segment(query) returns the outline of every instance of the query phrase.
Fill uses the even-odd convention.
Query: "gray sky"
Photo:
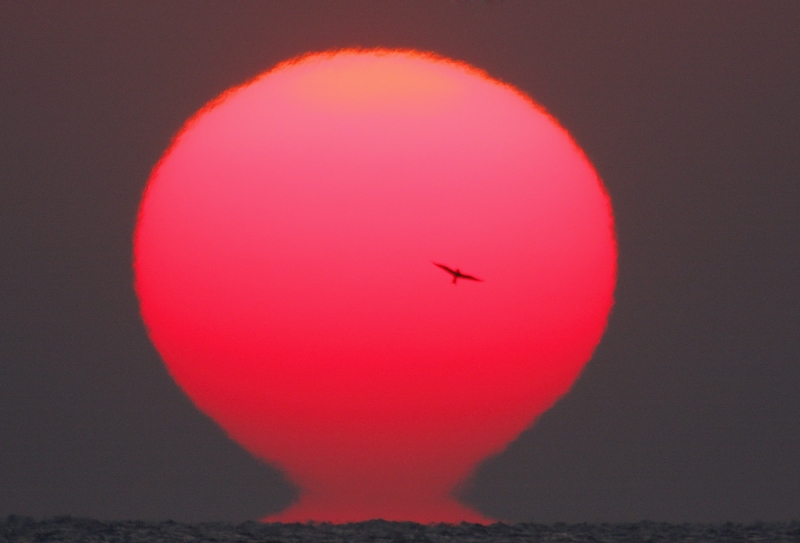
[[[437,0],[214,2],[48,2],[15,0],[0,10],[0,514],[91,516],[106,519],[240,520],[257,518],[286,506],[295,492],[279,473],[251,458],[197,410],[169,378],[142,325],[132,284],[131,242],[137,206],[150,171],[184,121],[215,95],[298,53],[350,46],[417,48],[465,61],[528,92],[567,128],[592,161],[612,196],[620,248],[617,300],[604,341],[571,392],[506,450],[480,467],[462,498],[489,516],[518,521],[740,521],[800,519],[800,241],[800,5],[796,2],[481,2]]]

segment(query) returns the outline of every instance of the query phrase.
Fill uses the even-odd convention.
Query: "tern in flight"
[[[455,285],[458,279],[462,279],[475,281],[482,282],[482,280],[467,274],[463,274],[459,269],[453,270],[445,265],[434,262],[431,262],[436,266],[442,269],[453,276],[453,281],[451,282]]]

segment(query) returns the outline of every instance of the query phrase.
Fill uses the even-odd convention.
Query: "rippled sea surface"
[[[292,524],[246,522],[241,524],[225,523],[204,523],[192,524],[172,522],[115,521],[111,522],[68,517],[35,520],[27,517],[10,516],[0,522],[0,542],[116,542],[135,543],[139,542],[292,543],[367,543],[536,542],[757,542],[785,542],[800,543],[800,522],[739,524],[676,524],[649,522],[622,524],[535,524],[531,523],[480,525],[464,523],[457,525],[424,525],[406,522],[373,521],[338,525],[326,523]]]

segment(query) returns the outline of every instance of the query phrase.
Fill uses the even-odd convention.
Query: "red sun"
[[[481,515],[451,499],[450,493],[484,457],[499,452],[570,388],[602,336],[613,300],[617,256],[610,202],[594,169],[566,131],[524,94],[467,65],[418,52],[375,50],[308,55],[283,64],[211,102],[188,122],[152,173],[142,202],[135,237],[136,288],[149,334],[175,380],[195,403],[252,454],[284,470],[302,491],[298,502],[270,520],[358,521],[374,518],[428,522],[486,521]],[[457,279],[434,262],[482,280]]]

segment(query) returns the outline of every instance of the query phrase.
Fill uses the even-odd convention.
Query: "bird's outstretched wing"
[[[455,276],[458,275],[457,272],[442,264],[436,263],[437,262],[432,262],[433,264],[451,274]]]
[[[463,274],[459,274],[459,278],[464,279],[471,280],[479,282],[482,282],[482,280],[472,276]]]

